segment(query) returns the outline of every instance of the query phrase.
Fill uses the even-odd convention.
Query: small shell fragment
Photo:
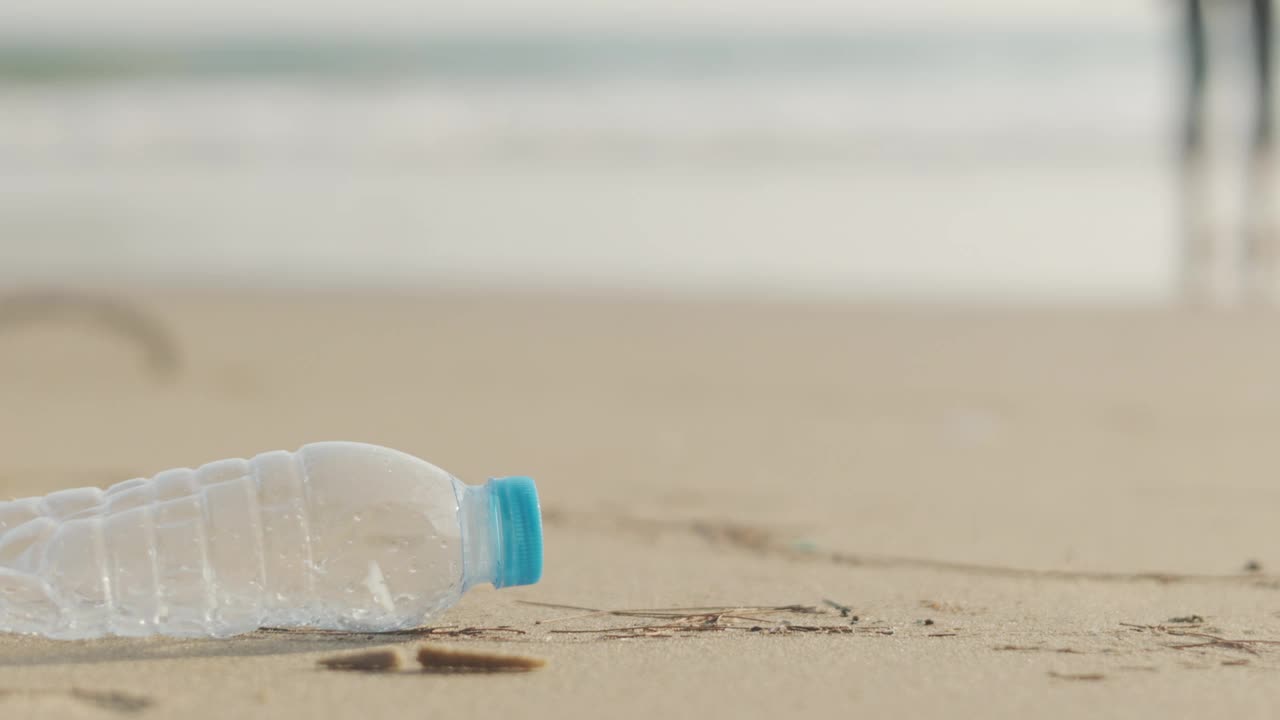
[[[402,656],[399,650],[394,648],[387,648],[368,651],[338,655],[320,659],[318,665],[333,670],[369,672],[393,672],[399,670],[402,664]]]
[[[424,672],[490,673],[511,672],[527,672],[543,667],[546,663],[545,659],[525,656],[459,650],[429,645],[421,645],[418,651],[417,660],[423,667]]]

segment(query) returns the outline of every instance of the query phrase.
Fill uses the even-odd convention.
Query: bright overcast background
[[[549,29],[689,25],[700,27],[823,27],[832,23],[855,26],[892,26],[1072,23],[1112,26],[1149,24],[1167,4],[1158,0],[1101,3],[1064,0],[1040,0],[1028,3],[1009,0],[916,0],[871,2],[839,0],[740,0],[714,3],[671,0],[469,0],[465,2],[373,0],[340,3],[303,0],[276,0],[270,3],[247,0],[194,1],[152,0],[12,0],[0,4],[0,32],[10,35],[37,33],[57,34],[108,31],[130,34],[169,33],[195,34],[246,31],[301,32],[395,31],[400,32],[469,29]]]
[[[211,283],[580,286],[797,293],[1159,298],[1166,295],[1176,274],[1176,132],[1179,106],[1178,3],[980,0],[892,2],[744,0],[711,4],[673,0],[255,1],[93,0],[7,0],[0,10],[0,281]]]

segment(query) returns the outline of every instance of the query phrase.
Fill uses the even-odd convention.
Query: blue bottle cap
[[[497,588],[535,584],[541,579],[543,562],[543,545],[540,507],[535,482],[529,477],[492,478],[489,482],[493,515],[500,538],[493,584]]]

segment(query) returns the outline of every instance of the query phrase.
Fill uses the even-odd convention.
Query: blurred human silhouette
[[[1211,31],[1206,9],[1227,16],[1229,10],[1238,10],[1243,3],[1184,0],[1184,39],[1186,87],[1181,163],[1184,292],[1192,299],[1227,302],[1237,299],[1266,302],[1280,301],[1280,257],[1275,230],[1272,125],[1272,0],[1246,0],[1248,62],[1252,72],[1251,92],[1253,100],[1251,127],[1248,134],[1240,209],[1235,227],[1219,222],[1214,200],[1218,184],[1211,182],[1208,98],[1211,58],[1224,56],[1210,46]]]

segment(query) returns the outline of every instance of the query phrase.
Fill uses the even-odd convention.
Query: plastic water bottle
[[[115,635],[230,636],[266,626],[385,631],[415,627],[454,604],[469,587],[486,582],[500,588],[538,582],[542,566],[541,516],[535,486],[530,478],[510,477],[471,487],[425,461],[391,449],[359,443],[331,442],[306,445],[296,452],[268,452],[247,460],[231,459],[122,482],[107,489],[83,488],[0,504],[0,630],[71,639]]]

